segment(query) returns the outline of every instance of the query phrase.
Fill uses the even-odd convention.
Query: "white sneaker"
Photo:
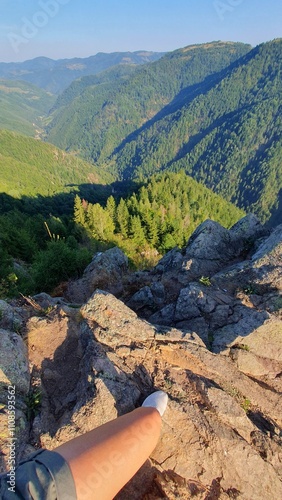
[[[147,397],[144,401],[142,405],[142,407],[153,407],[157,409],[162,417],[166,409],[168,401],[168,395],[163,391],[156,391]]]

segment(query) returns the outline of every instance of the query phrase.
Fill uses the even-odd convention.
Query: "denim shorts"
[[[39,450],[31,455],[26,459],[20,462],[13,475],[8,473],[4,475],[0,476],[0,499],[7,500],[77,500],[76,491],[74,481],[69,467],[67,463],[61,455],[53,451],[43,450]]]

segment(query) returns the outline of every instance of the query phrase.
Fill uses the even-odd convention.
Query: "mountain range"
[[[241,56],[247,53],[251,47],[243,44],[215,42],[210,44],[191,46],[169,53],[154,63],[137,68],[132,74],[112,75],[113,68],[108,72],[100,74],[99,81],[88,77],[72,83],[70,87],[59,97],[51,116],[52,120],[48,129],[47,139],[60,147],[69,150],[79,150],[84,157],[93,161],[100,161],[110,156],[113,151],[134,132],[174,102],[179,93],[183,93],[186,88],[190,89],[193,97],[196,86],[207,80],[212,80],[215,76]]]
[[[218,42],[186,47],[162,56],[150,52],[153,61],[136,61],[112,54],[97,73],[81,74],[86,69],[74,61],[70,69],[42,57],[12,69],[0,81],[0,474],[8,472],[11,455],[8,422],[7,387],[16,393],[14,423],[17,463],[40,448],[52,449],[100,425],[134,410],[156,389],[167,393],[168,401],[158,445],[131,481],[117,495],[115,500],[206,499],[274,500],[282,498],[281,454],[282,418],[281,406],[282,374],[282,180],[281,157],[282,150],[281,85],[282,39],[253,48],[246,44]],[[31,81],[16,80],[24,76]]]
[[[99,81],[89,78],[76,81],[59,97],[50,117],[51,119],[47,132],[47,139],[65,149],[75,151],[104,168],[109,169],[118,179],[127,179],[147,177],[158,171],[169,169],[175,171],[182,169],[196,179],[242,208],[255,212],[264,222],[272,216],[280,219],[281,207],[278,202],[282,185],[282,176],[280,163],[281,147],[282,40],[278,39],[253,48],[243,44],[217,42],[184,48],[168,54],[152,64],[137,68],[132,74],[125,73],[111,81],[111,71],[101,74]]]
[[[163,53],[144,51],[130,52],[101,53],[85,58],[78,58],[54,60],[46,57],[38,57],[34,59],[17,63],[0,63],[0,78],[15,80],[23,80],[55,94],[61,93],[64,89],[70,85],[73,80],[83,76],[96,74],[118,64],[138,65],[154,61],[161,57]]]
[[[31,79],[33,84],[2,79],[0,89],[2,108],[0,123],[2,127],[30,135],[53,144],[75,156],[80,156],[104,178],[122,181],[142,181],[157,172],[182,170],[243,210],[252,211],[264,222],[279,223],[282,219],[281,195],[282,183],[282,171],[280,161],[282,146],[281,94],[282,40],[278,39],[253,48],[247,44],[220,41],[190,46],[165,54],[137,52],[133,53],[98,54],[85,60],[70,60],[54,61],[44,58],[38,58],[18,66],[0,64],[0,76]],[[52,88],[50,76],[57,82],[63,67],[67,79],[61,78],[61,90],[53,88],[57,95],[46,90]],[[66,82],[71,77],[71,83],[66,87]],[[45,89],[35,87],[35,82]]]

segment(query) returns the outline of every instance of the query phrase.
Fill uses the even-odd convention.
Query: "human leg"
[[[55,451],[63,456],[69,465],[75,482],[78,500],[111,500],[139,469],[153,451],[159,439],[161,428],[161,415],[164,411],[167,401],[167,395],[161,391],[153,394],[144,402],[144,406],[103,425],[58,447]]]

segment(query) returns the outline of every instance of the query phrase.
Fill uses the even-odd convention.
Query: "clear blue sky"
[[[146,50],[161,51],[169,51],[192,44],[218,40],[247,42],[253,45],[276,38],[282,37],[282,0],[123,0],[0,0],[0,62],[21,61],[43,55],[55,59],[78,57],[85,57],[101,52]]]

